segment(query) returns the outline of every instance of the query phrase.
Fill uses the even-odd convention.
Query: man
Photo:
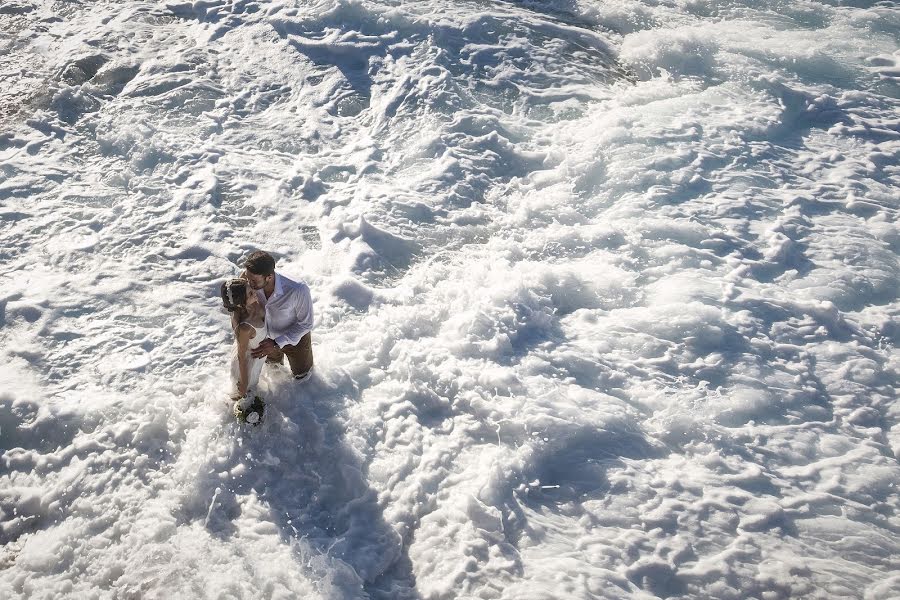
[[[255,358],[267,357],[267,364],[282,364],[286,355],[295,379],[301,381],[310,377],[313,366],[313,358],[311,342],[311,330],[313,326],[312,302],[309,288],[305,283],[293,281],[275,272],[275,259],[265,251],[254,251],[244,263],[245,271],[241,276],[248,280],[265,312],[265,321],[269,335],[250,354]]]

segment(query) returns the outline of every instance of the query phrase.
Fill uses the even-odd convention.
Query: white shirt
[[[309,288],[305,283],[293,281],[277,273],[275,273],[275,290],[267,300],[264,290],[256,290],[257,297],[265,310],[265,318],[269,337],[280,347],[287,345],[296,345],[304,335],[310,332],[313,327],[313,312],[311,296]]]

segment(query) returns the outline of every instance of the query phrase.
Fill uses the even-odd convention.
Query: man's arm
[[[313,326],[313,310],[311,296],[308,286],[305,285],[297,290],[294,308],[296,316],[295,322],[291,324],[283,334],[276,337],[273,341],[280,347],[287,345],[296,345],[304,335],[310,332]]]

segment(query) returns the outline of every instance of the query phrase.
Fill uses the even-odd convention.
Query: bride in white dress
[[[237,306],[232,313],[232,325],[235,335],[235,346],[232,354],[231,377],[233,384],[232,394],[235,400],[249,398],[251,402],[256,394],[260,374],[266,358],[252,358],[251,353],[267,335],[264,309],[259,303],[255,292],[247,285],[242,294],[245,298],[245,305]]]

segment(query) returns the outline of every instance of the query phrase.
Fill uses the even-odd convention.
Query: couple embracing
[[[311,331],[313,324],[312,302],[309,288],[305,283],[293,281],[275,271],[275,259],[265,251],[254,251],[243,264],[245,269],[240,278],[227,281],[222,285],[222,298],[226,308],[232,312],[232,325],[235,335],[235,351],[232,358],[231,374],[234,385],[233,393],[240,406],[235,405],[235,413],[239,418],[249,410],[254,402],[261,403],[256,397],[259,376],[264,364],[283,364],[285,356],[295,379],[301,381],[310,378],[313,366]]]

